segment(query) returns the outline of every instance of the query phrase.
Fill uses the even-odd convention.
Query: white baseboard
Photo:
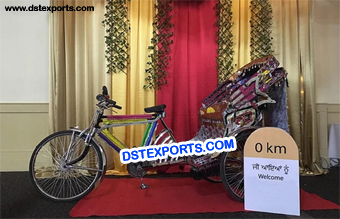
[[[336,123],[340,123],[340,104],[327,104],[319,103],[316,105],[317,115],[318,134],[320,153],[320,157],[324,159],[325,159],[326,164],[322,163],[325,168],[327,164],[328,164],[329,164],[328,147],[329,130],[331,125],[332,124]]]
[[[48,113],[49,103],[0,103],[0,161],[0,171],[28,171],[29,159],[34,149],[39,142],[48,135],[49,118]]]

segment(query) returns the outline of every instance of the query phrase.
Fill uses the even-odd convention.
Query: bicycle
[[[117,105],[115,101],[109,99],[107,88],[104,85],[102,94],[97,95],[98,104],[90,125],[84,130],[79,130],[76,126],[68,130],[54,133],[42,140],[34,150],[30,160],[29,173],[35,187],[47,198],[58,201],[70,201],[82,198],[88,194],[93,188],[98,187],[106,170],[106,157],[103,149],[100,143],[93,137],[98,136],[119,153],[120,149],[128,148],[112,134],[109,132],[109,128],[128,125],[147,124],[143,139],[140,145],[144,146],[166,144],[170,144],[176,142],[175,137],[164,121],[166,104],[143,109],[147,112],[153,114],[129,115],[104,115],[104,110],[112,108],[121,109],[121,106]],[[177,164],[185,164],[185,158],[170,158],[152,162],[145,162],[143,167],[140,163],[131,163],[127,165],[127,169],[130,175],[134,177],[140,177],[142,180],[141,189],[149,188],[143,181],[143,177],[149,169],[166,165]],[[152,142],[153,135],[154,136],[159,120],[164,128]],[[105,124],[100,127],[100,123]],[[209,176],[204,178],[209,180]]]
[[[141,179],[141,190],[149,187],[144,183],[143,178],[149,170],[171,165],[191,165],[190,174],[197,180],[202,178],[210,182],[223,182],[224,186],[233,196],[236,200],[243,201],[244,196],[243,181],[243,150],[246,140],[252,132],[261,127],[263,108],[259,107],[271,103],[277,103],[264,92],[277,85],[285,79],[286,73],[283,68],[277,69],[278,63],[274,57],[270,56],[251,62],[234,75],[237,78],[225,82],[203,101],[203,105],[200,111],[200,118],[201,128],[192,141],[198,140],[203,141],[210,138],[235,136],[237,143],[237,150],[232,152],[217,153],[198,156],[190,156],[173,158],[169,157],[165,159],[127,164],[128,174]],[[176,142],[174,135],[164,121],[166,105],[161,105],[143,109],[148,114],[132,115],[104,115],[104,110],[113,108],[122,109],[109,97],[107,89],[104,85],[102,94],[97,95],[97,108],[88,127],[83,130],[73,126],[70,130],[57,132],[48,136],[37,145],[30,159],[29,170],[30,177],[36,189],[47,198],[57,201],[70,201],[79,199],[85,196],[93,189],[99,186],[106,171],[106,156],[102,147],[96,138],[101,138],[117,152],[127,147],[108,130],[113,127],[143,124],[147,125],[140,147],[145,147],[152,145],[170,144]],[[159,122],[163,125],[163,129],[158,135],[154,137]],[[234,94],[245,88],[241,98]]]

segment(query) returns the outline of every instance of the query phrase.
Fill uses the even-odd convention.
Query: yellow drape
[[[274,55],[288,72],[289,87],[288,91],[288,109],[290,132],[300,149],[301,171],[304,174],[318,174],[326,172],[320,168],[320,159],[317,135],[315,95],[313,63],[313,38],[311,26],[312,19],[311,0],[270,0],[273,11],[273,45]],[[234,63],[236,66],[235,70],[250,62],[250,25],[249,21],[251,17],[250,7],[250,0],[233,0],[232,8],[234,25],[232,30],[234,43]]]
[[[143,114],[145,106],[146,107],[155,105],[155,91],[143,91],[143,85],[145,85],[145,81],[146,73],[145,74],[146,65],[150,51],[148,48],[152,36],[153,28],[152,24],[154,16],[154,4],[153,0],[131,0],[128,4],[129,9],[128,11],[131,29],[129,36],[130,50],[130,64],[126,75],[124,74],[112,74],[112,98],[117,101],[117,104],[122,106],[124,110],[120,110],[118,114]],[[114,133],[127,147],[139,146],[142,140],[146,125],[134,125],[136,126],[131,126],[116,128],[114,129]],[[118,153],[114,153],[114,170],[108,173],[114,173],[125,172],[125,167],[121,165]]]
[[[287,70],[289,83],[288,96],[288,114],[291,134],[299,147],[300,152],[301,170],[302,174],[320,174],[325,172],[320,167],[319,149],[317,136],[315,94],[313,64],[313,54],[312,50],[313,46],[312,42],[313,38],[311,26],[311,21],[312,17],[311,10],[311,0],[271,0],[273,11],[273,44],[274,54],[278,59],[283,67]]]
[[[73,6],[74,8],[78,6],[94,6],[95,10],[78,12],[68,11],[57,11],[50,14],[50,102],[49,106],[50,124],[50,132],[64,130],[77,125],[82,129],[88,126],[95,110],[96,99],[96,95],[101,92],[102,85],[111,86],[111,75],[106,74],[104,53],[105,49],[105,40],[104,42],[105,29],[101,23],[104,18],[105,5],[105,1],[89,0],[84,1],[82,0],[51,0],[51,6]],[[107,145],[103,144],[104,149],[108,158],[108,164],[112,163],[112,149]]]
[[[288,97],[288,104],[289,108],[288,110],[290,129],[291,133],[298,145],[301,145],[300,128],[300,84],[299,61],[298,36],[298,26],[297,19],[298,21],[297,5],[295,0],[278,0],[280,1],[273,0],[271,2],[273,9],[273,43],[274,55],[280,62],[281,66],[284,66],[288,73],[289,89],[287,89]]]
[[[233,37],[234,43],[234,63],[236,67],[234,69],[235,71],[251,61],[250,52],[250,23],[249,23],[251,15],[249,8],[250,6],[250,0],[233,0],[232,5],[233,20],[234,24],[232,28]]]

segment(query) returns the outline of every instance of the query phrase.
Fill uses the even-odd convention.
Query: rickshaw
[[[237,144],[237,151],[219,153],[215,153],[198,156],[170,157],[153,161],[146,161],[127,164],[127,170],[130,175],[141,179],[140,189],[145,189],[149,187],[144,182],[143,178],[149,170],[156,170],[161,167],[173,165],[190,165],[190,172],[193,178],[197,180],[202,178],[211,182],[223,182],[224,186],[233,196],[236,200],[243,201],[244,196],[243,173],[243,151],[246,140],[255,130],[263,126],[277,126],[288,131],[286,107],[286,96],[287,72],[282,68],[278,68],[279,63],[274,56],[270,55],[251,62],[240,69],[219,86],[207,97],[203,100],[201,108],[198,113],[201,126],[196,135],[191,141],[203,141],[222,137],[235,136]],[[38,144],[31,157],[29,167],[30,176],[36,189],[47,198],[58,201],[69,201],[79,199],[85,196],[94,188],[98,187],[106,171],[106,156],[98,138],[103,140],[118,152],[123,149],[128,148],[108,130],[113,127],[143,124],[147,125],[140,147],[147,147],[151,145],[158,145],[171,144],[176,142],[175,136],[163,120],[166,106],[162,105],[145,108],[146,114],[132,115],[104,115],[104,111],[111,108],[122,109],[109,97],[107,89],[104,85],[101,95],[97,95],[97,108],[89,126],[83,130],[75,127],[49,135]],[[155,135],[158,124],[162,124],[164,129]]]

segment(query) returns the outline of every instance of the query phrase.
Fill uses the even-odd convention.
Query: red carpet
[[[142,215],[151,214],[203,213],[206,212],[233,212],[244,211],[244,204],[233,200],[222,184],[213,184],[202,180],[196,181],[190,178],[150,179],[146,177],[145,183],[149,184],[150,188],[145,190],[139,189],[140,179],[130,178],[122,178],[120,179],[104,179],[98,189],[93,191],[87,196],[78,202],[76,206],[70,211],[70,216],[75,217],[102,216]],[[317,210],[340,209],[338,205],[329,201],[325,200],[314,194],[309,194],[301,189],[301,210]]]

